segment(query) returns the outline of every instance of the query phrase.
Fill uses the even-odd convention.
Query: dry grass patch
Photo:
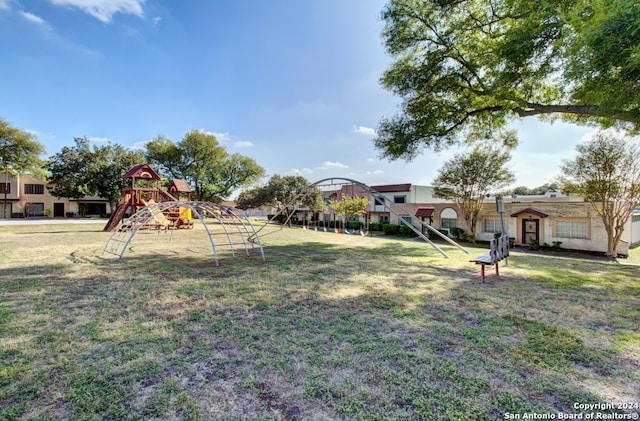
[[[0,264],[0,419],[384,419],[485,420],[502,419],[505,413],[573,411],[573,404],[640,400],[640,292],[637,266],[515,254],[499,279],[490,274],[485,285],[479,283],[479,271],[462,252],[446,247],[452,258],[446,260],[423,243],[285,229],[263,233],[267,262],[258,258],[222,259],[222,267],[215,267],[206,240],[198,230],[175,232],[170,243],[165,233],[147,233],[138,237],[121,263],[100,253],[109,235],[99,231],[100,226],[4,227],[0,240],[4,256]]]

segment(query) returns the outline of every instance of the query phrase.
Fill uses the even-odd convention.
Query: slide
[[[110,218],[103,230],[104,231],[111,232],[116,229],[123,217],[126,211],[129,206],[129,202],[132,195],[128,194],[123,197],[119,201],[115,211],[112,213]]]

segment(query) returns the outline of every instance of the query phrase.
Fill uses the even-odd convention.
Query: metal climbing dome
[[[229,252],[232,257],[243,256],[258,256],[265,260],[263,246],[256,230],[246,216],[238,210],[231,207],[208,202],[186,201],[170,201],[166,202],[155,203],[142,207],[128,219],[124,219],[108,240],[103,250],[103,255],[106,253],[114,255],[121,259],[138,231],[151,229],[171,231],[171,236],[180,222],[184,220],[183,216],[189,214],[200,221],[211,246],[216,266],[219,266],[219,255],[222,250]],[[179,208],[180,215],[176,218],[167,218],[167,214],[174,211]]]

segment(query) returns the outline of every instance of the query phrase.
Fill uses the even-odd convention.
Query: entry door
[[[523,244],[529,244],[531,240],[539,241],[539,219],[527,219],[523,221]]]
[[[53,206],[53,216],[56,217],[63,217],[64,215],[64,203],[54,203]]]

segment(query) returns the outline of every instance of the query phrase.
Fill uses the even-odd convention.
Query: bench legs
[[[485,264],[481,264],[481,282],[484,283],[485,281]],[[495,270],[496,276],[499,276],[499,265],[497,262],[495,265]]]

